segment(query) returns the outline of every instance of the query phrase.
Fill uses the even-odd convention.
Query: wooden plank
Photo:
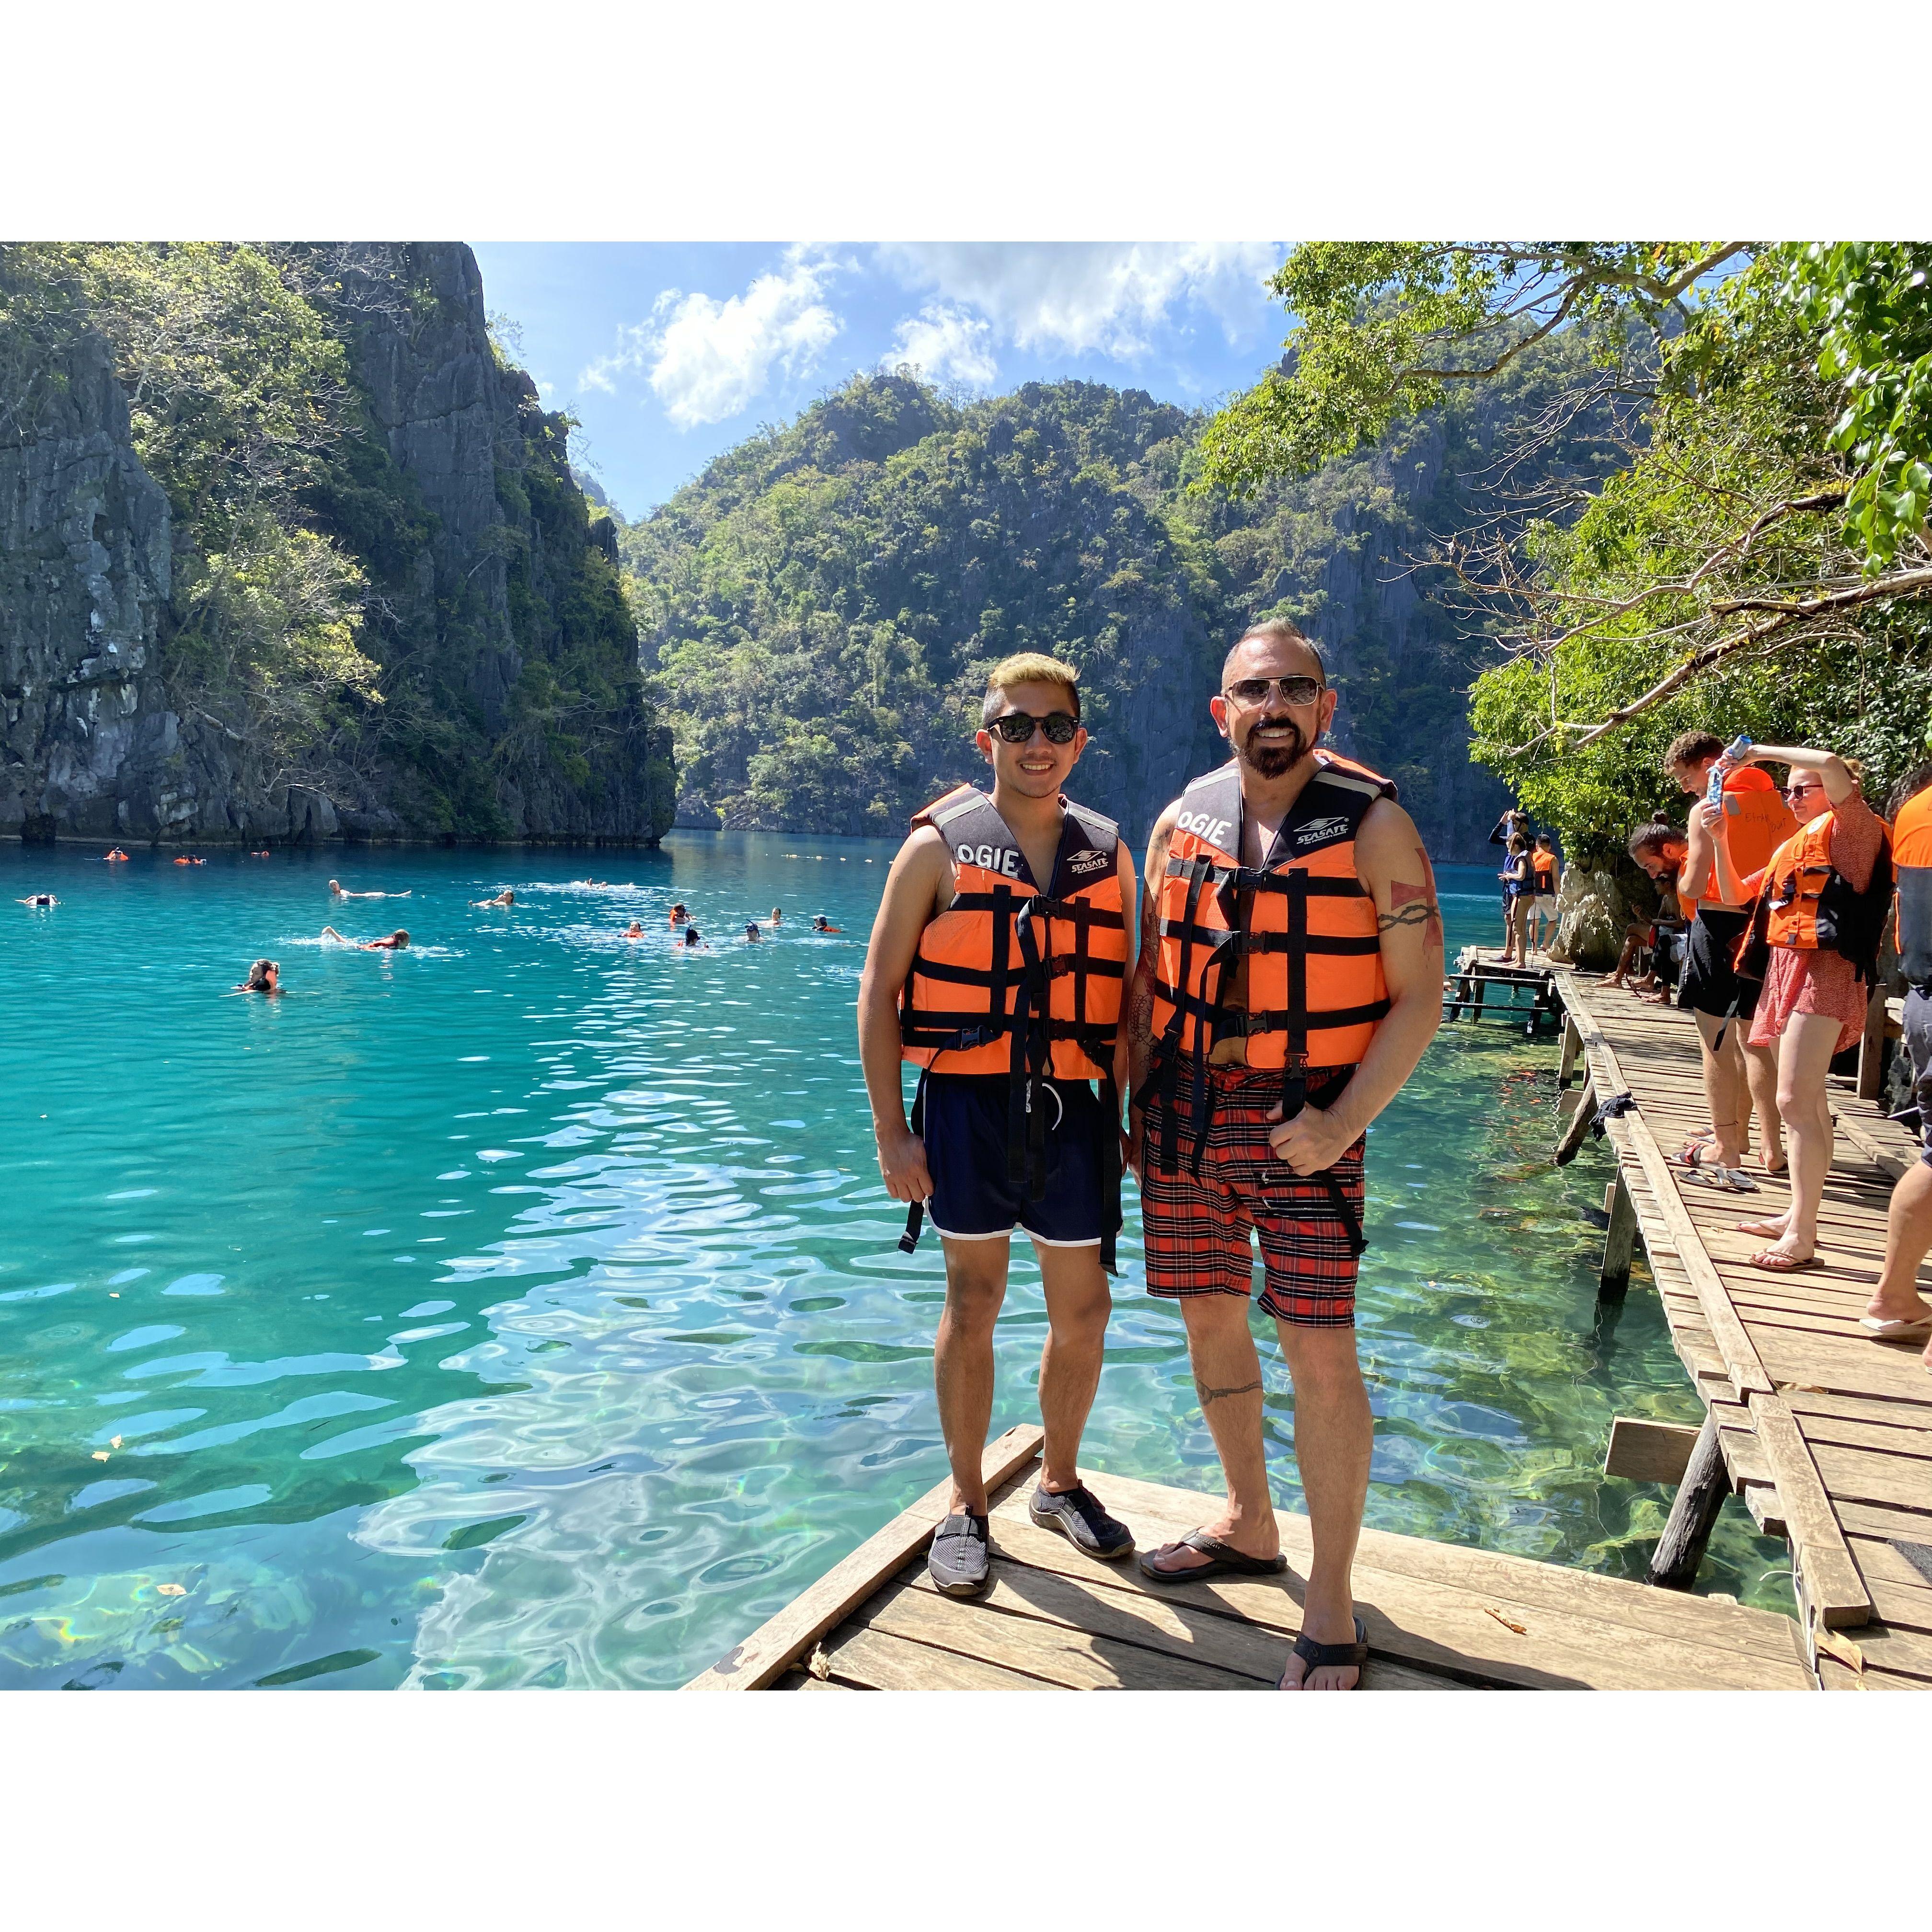
[[[1608,1221],[1599,1282],[1599,1294],[1619,1296],[1627,1290],[1639,1224],[1637,1212],[1620,1168],[1606,1196]]]
[[[837,1624],[914,1554],[927,1546],[952,1495],[950,1476],[890,1522],[710,1668],[683,1687],[687,1690],[762,1690],[818,1637]],[[989,1489],[1006,1483],[1033,1461],[1043,1444],[1043,1430],[1032,1424],[1012,1429],[986,1448],[982,1467]]]
[[[1419,1539],[1367,1531],[1355,1573],[1356,1598],[1376,1655],[1469,1678],[1528,1688],[1802,1688],[1808,1680],[1794,1624],[1765,1612],[1646,1589],[1641,1585]],[[1290,1636],[1300,1627],[1298,1597],[1308,1559],[1306,1518],[1279,1512],[1292,1569],[1282,1579],[1228,1579],[1174,1585],[1151,1585],[1132,1570],[1111,1565],[1095,1581],[1115,1589],[1159,1592],[1162,1601],[1258,1623]],[[1113,1511],[1132,1524],[1144,1550],[1183,1532],[1213,1508],[1196,1508],[1186,1494],[1098,1474],[1088,1479]],[[1001,1522],[999,1541],[1042,1568],[1085,1562],[1060,1540],[1040,1531],[1023,1543],[1022,1525]],[[1405,1569],[1378,1568],[1385,1558],[1403,1563]]]
[[[1700,1432],[1696,1427],[1620,1415],[1613,1418],[1604,1462],[1605,1473],[1613,1477],[1642,1482],[1675,1484],[1682,1481]]]
[[[845,1692],[865,1688],[819,1678],[796,1666],[791,1666],[769,1688],[774,1691]]]
[[[1799,1426],[1810,1454],[1834,1498],[1859,1501],[1892,1508],[1922,1512],[1927,1514],[1925,1541],[1932,1542],[1932,1460],[1861,1447],[1849,1447],[1815,1437],[1800,1418]]]
[[[833,1678],[854,1688],[884,1690],[1004,1690],[1042,1692],[1059,1688],[1037,1677],[1005,1669],[984,1660],[910,1640],[859,1624],[847,1624],[826,1640],[824,1648]]]
[[[1593,1076],[1586,1077],[1556,1144],[1552,1159],[1558,1167],[1566,1166],[1574,1159],[1588,1130],[1598,1104]]]
[[[1852,1628],[1870,1621],[1874,1609],[1822,1481],[1792,1413],[1780,1396],[1768,1394],[1754,1396],[1748,1406],[1756,1432],[1770,1462],[1808,1600],[1815,1617],[1828,1629]]]
[[[962,1655],[1070,1689],[1243,1690],[1268,1687],[1247,1676],[1071,1627],[1001,1612],[976,1600],[953,1600],[904,1584],[896,1584],[868,1602],[855,1618],[868,1629]]]
[[[1708,1413],[1688,1454],[1684,1474],[1646,1580],[1654,1587],[1687,1591],[1692,1586],[1721,1505],[1730,1492],[1730,1480],[1723,1450],[1719,1414],[1714,1406]]]

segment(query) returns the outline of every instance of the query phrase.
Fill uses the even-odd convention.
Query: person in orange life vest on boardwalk
[[[1736,879],[1757,872],[1796,826],[1771,777],[1748,760],[1725,772],[1721,813],[1694,806],[1688,817],[1686,857],[1679,874],[1679,895],[1686,911],[1694,911],[1678,988],[1678,1006],[1694,1013],[1702,1045],[1703,1082],[1712,1124],[1708,1134],[1691,1137],[1675,1160],[1715,1186],[1745,1192],[1753,1185],[1748,1175],[1738,1180],[1752,1112],[1758,1117],[1760,1160],[1767,1173],[1782,1174],[1786,1163],[1777,1100],[1778,1068],[1775,1054],[1748,1039],[1758,993],[1756,984],[1736,978],[1731,957],[1748,921],[1750,895],[1727,899],[1719,884],[1715,864],[1720,844]],[[1674,740],[1664,754],[1664,770],[1685,793],[1702,800],[1707,797],[1711,769],[1724,752],[1722,741],[1708,731],[1687,731]]]
[[[1792,1200],[1780,1215],[1739,1222],[1738,1229],[1771,1244],[1749,1257],[1751,1266],[1781,1272],[1808,1266],[1816,1251],[1817,1215],[1832,1160],[1834,1130],[1826,1086],[1832,1058],[1858,1041],[1864,1026],[1884,915],[1889,908],[1892,884],[1888,828],[1863,800],[1855,770],[1832,753],[1809,748],[1750,746],[1746,759],[1786,764],[1790,768],[1785,795],[1798,825],[1759,874],[1737,879],[1723,850],[1718,854],[1720,890],[1727,896],[1748,891],[1754,896],[1749,938],[1739,956],[1747,970],[1761,964],[1763,982],[1750,1024],[1750,1046],[1777,1054],[1777,1102],[1789,1144]],[[1753,940],[1763,956],[1754,963],[1748,952]]]
[[[1127,1068],[1118,1022],[1136,899],[1133,866],[1112,822],[1068,800],[1061,790],[1086,744],[1075,670],[1052,658],[1025,652],[994,668],[975,742],[993,771],[991,797],[963,784],[922,811],[890,868],[868,946],[859,998],[860,1042],[882,1173],[890,1194],[910,1208],[902,1248],[912,1248],[927,1210],[944,1246],[947,1288],[934,1349],[938,1402],[952,1474],[952,1496],[928,1559],[932,1582],[947,1594],[976,1594],[988,1582],[988,1501],[981,1469],[994,1391],[993,1326],[1006,1292],[1011,1234],[1022,1227],[1034,1242],[1049,1322],[1038,1387],[1046,1434],[1043,1477],[1030,1505],[1034,1522],[1061,1532],[1087,1555],[1112,1560],[1131,1551],[1132,1537],[1078,1481],[1076,1454],[1102,1367],[1124,1150],[1120,1097]],[[910,1126],[902,1100],[902,1060],[921,1067]]]
[[[1537,833],[1531,856],[1534,891],[1531,910],[1531,927],[1535,948],[1549,951],[1543,929],[1546,920],[1553,932],[1558,925],[1558,900],[1561,870],[1552,836],[1546,832]]]
[[[1264,1456],[1262,1374],[1249,1321],[1252,1229],[1259,1232],[1267,1279],[1260,1307],[1273,1318],[1295,1390],[1294,1448],[1314,1542],[1299,1636],[1282,1688],[1353,1689],[1366,1652],[1350,1583],[1369,1474],[1372,1428],[1352,1328],[1364,1196],[1364,1134],[1410,1076],[1440,1021],[1444,935],[1432,867],[1392,783],[1318,747],[1337,705],[1317,647],[1290,624],[1273,620],[1254,627],[1231,650],[1210,710],[1234,758],[1189,787],[1156,823],[1148,855],[1140,957],[1129,1005],[1135,1084],[1131,1147],[1142,1191],[1148,1292],[1180,1300],[1195,1380],[1227,1480],[1227,1507],[1208,1524],[1141,1560],[1152,1580],[1278,1572],[1284,1568]]]
[[[1892,1197],[1882,1272],[1861,1324],[1864,1331],[1883,1341],[1926,1340],[1924,1365],[1932,1372],[1932,1309],[1916,1288],[1917,1274],[1932,1245],[1932,764],[1902,781],[1889,801],[1897,892],[1894,928],[1900,968],[1907,985],[1904,1012],[1904,1040],[1913,1079],[1912,1120],[1922,1143],[1922,1155],[1899,1180]]]

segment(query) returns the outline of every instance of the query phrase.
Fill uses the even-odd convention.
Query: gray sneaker
[[[1135,1546],[1133,1534],[1126,1525],[1112,1517],[1084,1484],[1057,1495],[1040,1486],[1031,1497],[1029,1512],[1032,1521],[1040,1527],[1060,1531],[1083,1552],[1102,1560],[1114,1560],[1130,1554]]]
[[[968,1597],[979,1594],[986,1588],[989,1574],[988,1525],[986,1516],[963,1513],[946,1516],[934,1535],[928,1558],[928,1574],[938,1590],[950,1596]]]

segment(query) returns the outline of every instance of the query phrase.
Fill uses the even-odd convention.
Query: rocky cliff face
[[[480,275],[466,248],[434,243],[319,252],[314,296],[346,345],[363,404],[346,469],[355,484],[318,494],[312,520],[363,568],[370,586],[364,635],[391,700],[364,733],[298,784],[256,768],[220,721],[176,697],[167,661],[180,560],[195,544],[192,505],[172,504],[136,454],[127,399],[104,340],[83,333],[36,377],[37,402],[0,434],[0,833],[145,840],[476,836],[527,839],[656,840],[674,809],[670,738],[640,695],[632,625],[616,576],[614,527],[592,522],[568,468],[566,426],[542,410],[527,375],[499,364],[487,335]]]

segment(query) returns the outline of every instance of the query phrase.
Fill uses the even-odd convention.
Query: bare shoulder
[[[1396,801],[1385,797],[1377,800],[1362,819],[1357,836],[1356,848],[1358,868],[1384,878],[1391,876],[1392,868],[1406,866],[1412,877],[1419,860],[1425,875],[1414,882],[1426,883],[1429,862],[1418,831],[1408,812]]]
[[[1158,855],[1163,854],[1176,825],[1182,801],[1176,800],[1165,808],[1154,823],[1148,841],[1148,870],[1151,873]]]

